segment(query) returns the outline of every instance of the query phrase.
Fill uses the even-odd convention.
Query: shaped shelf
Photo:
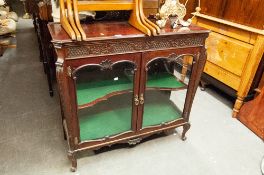
[[[124,96],[121,101],[119,97],[111,97],[108,102],[103,102],[91,108],[84,109],[85,112],[79,113],[80,139],[81,141],[85,141],[101,139],[105,138],[107,136],[111,136],[126,132],[131,130],[132,112],[131,103],[125,103],[129,98],[133,94]],[[181,112],[173,103],[168,100],[166,101],[162,100],[162,102],[154,102],[144,105],[143,127],[146,127],[160,124],[164,122],[168,122],[176,120],[181,118]]]
[[[117,80],[114,79],[110,80],[98,81],[94,82],[80,83],[77,84],[77,103],[80,109],[91,106],[95,104],[100,101],[105,100],[112,96],[129,92],[131,92],[133,88],[133,83],[130,79],[123,77],[125,78],[120,78]]]
[[[147,89],[166,89],[170,90],[185,89],[187,88],[187,85],[182,82],[179,81],[174,75],[167,73],[160,73],[156,74],[148,75],[147,83],[146,85]]]
[[[98,81],[94,82],[81,83],[77,83],[77,99],[78,109],[81,109],[92,106],[97,103],[101,101],[106,100],[111,97],[114,96],[134,91],[133,90],[133,82],[131,77],[127,76],[127,77],[118,78],[118,80],[113,79],[111,80]],[[148,77],[147,85],[147,89],[155,89],[174,90],[183,89],[187,88],[187,85],[179,81],[172,75],[168,73],[163,73],[161,74],[153,75]]]

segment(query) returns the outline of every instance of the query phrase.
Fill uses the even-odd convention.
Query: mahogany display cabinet
[[[152,37],[147,36],[129,25],[127,22],[96,22],[83,27],[88,37],[85,41],[72,41],[59,23],[52,23],[48,26],[57,55],[56,68],[56,74],[61,103],[63,124],[69,147],[68,156],[72,163],[72,171],[76,171],[77,165],[76,153],[85,150],[92,150],[118,143],[126,143],[134,145],[140,142],[143,138],[156,133],[171,131],[177,127],[183,126],[182,140],[185,140],[185,134],[190,129],[189,117],[193,101],[206,60],[204,43],[210,31],[193,25],[188,28],[173,29],[169,27],[162,29],[160,35]]]

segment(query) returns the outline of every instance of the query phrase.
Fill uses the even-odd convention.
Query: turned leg
[[[239,113],[239,111],[241,107],[243,104],[243,102],[244,98],[238,96],[235,103],[233,110],[232,117],[236,118],[238,113]]]
[[[53,92],[52,80],[51,69],[50,71],[51,67],[50,61],[47,60],[47,64],[45,65],[46,67],[46,73],[48,84],[50,97],[51,96],[52,98],[54,93]]]
[[[185,135],[186,135],[186,133],[190,128],[191,124],[190,126],[190,123],[185,123],[187,124],[183,125],[183,130],[181,139],[184,141],[187,139]]]
[[[76,155],[75,154],[77,153],[69,152],[68,153],[68,157],[71,162],[72,165],[70,169],[73,173],[74,172],[77,170],[77,162]]]

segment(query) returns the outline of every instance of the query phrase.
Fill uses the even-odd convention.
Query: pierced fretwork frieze
[[[169,48],[178,48],[191,47],[200,46],[204,44],[204,37],[200,36],[198,36],[194,37],[194,36],[182,38],[178,38],[170,36],[171,37],[162,37],[158,38],[158,39],[153,37],[143,38],[136,38],[124,40],[111,40],[102,42],[98,41],[87,42],[86,44],[80,46],[69,45],[65,47],[69,48],[67,50],[67,58],[81,57],[86,56],[93,56],[113,54],[118,54],[136,52],[140,51],[155,50]]]

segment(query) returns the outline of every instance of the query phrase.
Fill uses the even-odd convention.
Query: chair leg
[[[191,124],[190,126],[190,123],[185,123],[187,124],[183,125],[183,130],[181,139],[184,141],[187,139],[185,135],[186,135],[186,133],[190,128]]]

